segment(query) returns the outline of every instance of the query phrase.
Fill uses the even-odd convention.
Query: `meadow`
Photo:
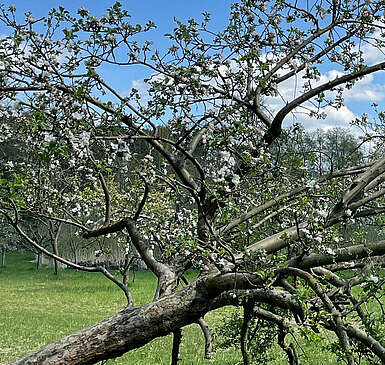
[[[63,268],[57,276],[53,275],[53,268],[45,267],[38,272],[33,261],[34,255],[30,253],[7,253],[5,268],[0,266],[0,365],[6,365],[43,346],[111,315],[124,307],[125,299],[120,289],[99,274],[81,272]],[[198,325],[190,325],[184,329],[180,357],[180,365],[231,365],[240,363],[241,355],[239,350],[235,347],[225,350],[218,350],[210,361],[204,359],[204,341]],[[134,365],[153,364],[159,365],[170,364],[170,352],[172,344],[172,335],[155,340],[142,348],[133,351],[120,358],[108,361],[107,364],[121,365],[126,364]],[[130,281],[130,286],[134,296],[136,305],[141,305],[151,300],[156,284],[155,277],[149,271],[137,271],[134,282]],[[300,344],[309,355],[302,357],[302,364],[315,365],[337,364],[337,360],[324,352],[319,344],[309,342]],[[207,315],[206,320],[215,333],[215,328],[231,315],[232,308],[223,308]],[[269,363],[275,365],[288,363],[281,350],[274,346],[270,351],[275,359]],[[189,272],[191,280],[196,273]]]

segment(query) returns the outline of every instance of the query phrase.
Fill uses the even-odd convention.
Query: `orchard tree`
[[[82,268],[43,247],[22,229],[22,218],[27,215],[75,227],[84,238],[116,237],[116,243],[136,252],[159,280],[153,301],[137,308],[128,286],[96,266],[89,271],[101,271],[124,290],[128,307],[111,317],[32,353],[15,364],[90,364],[117,357],[162,335],[173,334],[172,364],[177,364],[183,326],[199,322],[206,339],[208,357],[211,337],[203,318],[210,311],[228,305],[243,307],[244,320],[240,340],[244,364],[250,364],[248,327],[256,317],[276,325],[277,340],[291,364],[299,364],[299,356],[287,333],[321,336],[328,331],[335,333],[336,342],[332,348],[347,364],[356,364],[363,356],[373,363],[385,362],[384,323],[379,311],[369,311],[366,304],[382,297],[385,241],[367,242],[360,232],[344,239],[341,231],[347,223],[363,224],[378,219],[384,211],[385,156],[379,148],[363,162],[314,176],[295,154],[302,147],[297,128],[285,122],[304,112],[309,118],[324,119],[326,110],[344,108],[344,92],[362,78],[385,69],[385,60],[371,65],[365,58],[367,48],[383,53],[384,1],[274,1],[245,0],[233,2],[228,26],[219,33],[210,27],[210,14],[184,24],[178,21],[168,37],[171,46],[162,53],[145,36],[156,27],[151,21],[144,25],[132,24],[129,15],[118,2],[98,18],[81,7],[75,16],[62,8],[51,10],[46,18],[37,19],[28,13],[23,19],[13,6],[1,8],[1,21],[7,35],[0,40],[1,141],[21,140],[20,152],[24,158],[1,165],[0,212],[17,233],[34,248],[71,267]],[[125,92],[104,77],[112,66],[121,78],[129,80],[138,69],[148,73],[141,90],[133,88]],[[367,117],[354,121],[366,130],[365,140],[376,138],[381,144],[383,115],[379,110],[376,130],[371,129]],[[189,283],[183,275],[191,267],[201,270],[198,279]],[[295,93],[283,93],[289,82],[297,85]],[[292,155],[281,141],[283,136],[291,140]],[[325,77],[325,70],[336,70],[333,77]],[[354,269],[346,275],[339,274],[345,269]]]
[[[326,131],[324,131],[319,129],[306,135],[307,144],[306,153],[312,157],[314,167],[313,168],[315,173],[321,174],[330,173],[345,168],[352,164],[358,164],[363,162],[365,154],[363,150],[359,147],[362,145],[362,141],[354,136],[349,130],[342,128],[332,128]]]

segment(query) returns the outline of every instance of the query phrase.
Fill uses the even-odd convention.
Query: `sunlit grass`
[[[100,274],[81,272],[62,268],[58,277],[54,277],[52,268],[46,268],[36,271],[33,261],[33,255],[29,253],[7,253],[6,267],[0,269],[0,365],[8,364],[45,345],[92,324],[122,309],[126,303],[122,291]],[[204,341],[198,325],[190,325],[184,329],[180,356],[182,360],[180,365],[201,365],[205,364],[220,365],[229,365],[240,364],[241,357],[239,349],[219,350],[210,361],[204,359]],[[116,365],[170,364],[170,352],[172,344],[172,336],[166,336],[155,340],[144,347],[133,351],[118,359],[107,362]],[[137,306],[151,301],[156,284],[153,274],[147,271],[138,271],[135,276],[135,281],[130,280],[130,285]],[[321,345],[309,340],[299,339],[299,344],[308,355],[301,357],[301,363],[311,365],[328,365],[337,364],[337,358],[323,350]],[[215,329],[232,309],[224,308],[207,315],[206,319],[211,328]],[[270,349],[274,359],[270,365],[288,364],[285,356],[277,345]],[[330,341],[334,340],[330,333]],[[191,279],[196,273],[191,273]],[[302,354],[300,347],[297,351]]]
[[[22,254],[8,253],[5,268],[0,268],[0,365],[8,364],[25,355],[80,329],[95,323],[108,316],[115,313],[124,307],[125,299],[122,291],[102,276],[98,274],[80,272],[68,269],[61,270],[58,277],[54,276],[51,268],[43,268],[39,272],[34,268],[33,255],[26,253]],[[192,325],[185,329],[181,351],[182,364],[234,364],[238,354],[234,351],[228,351],[217,356],[214,361],[203,360],[204,343],[198,325]],[[135,350],[123,357],[110,362],[114,364],[170,364],[171,335],[156,340],[141,349]],[[155,290],[156,282],[151,272],[145,271],[140,271],[136,273],[134,282],[130,281],[131,289],[135,298],[135,304],[140,305],[150,301]],[[213,319],[218,316],[212,314]]]

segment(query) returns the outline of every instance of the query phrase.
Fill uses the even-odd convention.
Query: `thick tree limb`
[[[163,298],[139,308],[128,308],[94,325],[69,336],[34,353],[14,363],[14,365],[69,365],[80,365],[93,364],[99,361],[118,357],[131,350],[142,346],[154,339],[168,334],[189,324],[196,322],[210,307],[210,297],[201,281],[197,281],[184,288],[172,295]]]
[[[269,145],[281,134],[282,127],[282,123],[285,117],[294,109],[305,102],[318,95],[325,91],[330,90],[338,86],[358,79],[366,75],[385,69],[385,62],[381,62],[372,66],[363,67],[361,70],[342,76],[323,84],[307,92],[296,98],[290,102],[277,113],[272,122],[270,127],[264,137],[266,143]]]
[[[366,333],[362,330],[356,327],[356,326],[349,325],[347,326],[346,327],[346,331],[349,336],[360,342],[372,351],[383,362],[381,363],[385,363],[385,349],[383,345],[378,341],[371,336]]]
[[[346,262],[355,260],[360,259],[371,256],[379,256],[385,254],[385,240],[371,244],[351,246],[335,250],[335,255],[325,254],[318,254],[312,253],[308,255],[303,257],[299,262],[296,258],[291,259],[286,262],[287,266],[291,266],[303,269],[307,269],[315,267],[333,264],[341,262]]]
[[[361,206],[381,196],[385,193],[383,189],[371,195],[373,197],[362,198],[365,188],[379,177],[385,172],[385,156],[384,156],[378,160],[362,174],[355,179],[350,187],[333,209],[328,218],[328,225],[333,225],[345,217],[347,217],[346,212],[348,208],[355,210]]]
[[[158,280],[158,284],[154,299],[156,299],[160,296],[166,293],[170,293],[172,288],[171,284],[175,282],[176,278],[176,274],[172,271],[168,265],[162,263],[155,259],[153,251],[150,246],[147,240],[141,235],[136,226],[136,222],[131,219],[126,219],[126,228],[130,236],[132,242],[135,247],[139,253],[141,257],[151,271],[157,276]]]
[[[210,329],[203,317],[201,317],[197,322],[201,329],[204,336],[205,342],[205,359],[211,359],[212,353],[214,352],[212,336]]]
[[[287,202],[292,199],[309,189],[305,186],[301,186],[290,191],[286,193],[280,195],[268,201],[261,205],[251,209],[247,212],[236,218],[230,222],[223,226],[217,229],[218,234],[222,234],[230,231],[242,223],[252,218],[258,214],[262,213],[271,208],[283,202]],[[358,175],[364,173],[369,168],[374,165],[374,162],[371,162],[339,170],[321,177],[316,182],[320,184],[324,182],[328,181],[334,178],[354,175]]]
[[[103,226],[97,229],[92,231],[88,231],[83,234],[83,238],[87,238],[86,239],[90,238],[97,237],[111,233],[114,233],[119,232],[125,229],[127,225],[127,219],[123,219],[113,224],[111,224],[107,226]]]
[[[291,227],[268,237],[255,243],[246,248],[250,251],[254,251],[263,250],[268,254],[276,252],[288,246],[292,242],[296,241],[300,238],[304,237],[303,229],[307,227],[307,223],[302,222],[297,226]],[[238,260],[242,259],[243,255],[235,256]]]
[[[13,365],[80,365],[93,364],[99,361],[118,357],[131,350],[145,345],[155,338],[169,334],[189,324],[195,323],[210,310],[234,303],[234,298],[227,292],[213,292],[211,288],[206,285],[210,278],[201,278],[173,294],[165,296],[151,303],[138,308],[127,308],[116,314],[94,325],[62,339],[41,349],[14,363]],[[301,306],[285,292],[277,290],[264,290],[251,290],[250,295],[256,300],[285,307],[297,309]],[[230,286],[231,278],[225,274],[223,279],[219,281],[228,283],[223,288]]]

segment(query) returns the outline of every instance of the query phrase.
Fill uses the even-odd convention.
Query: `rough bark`
[[[27,365],[37,364],[41,365],[92,364],[102,360],[116,358],[131,350],[142,346],[158,337],[167,335],[182,327],[195,322],[210,309],[210,296],[202,280],[198,280],[174,294],[167,296],[147,305],[137,308],[127,308],[116,314],[92,326],[64,338],[57,342],[47,346],[36,352],[14,363],[14,365]]]
[[[329,265],[335,263],[344,262],[348,262],[354,260],[358,260],[366,257],[375,256],[381,256],[385,254],[385,240],[363,245],[363,244],[352,246],[347,247],[335,250],[335,254],[332,255],[328,254],[320,254],[312,253],[302,258],[299,263],[296,258],[286,261],[287,266],[294,266],[303,269],[307,269],[320,266]]]
[[[172,354],[171,365],[177,365],[180,359],[179,356],[179,351],[182,339],[182,329],[178,328],[180,329],[176,329],[173,333],[173,339]]]
[[[131,350],[144,346],[155,338],[167,335],[189,324],[196,323],[209,311],[227,305],[239,305],[239,301],[233,297],[228,289],[231,283],[236,283],[239,289],[255,287],[256,283],[251,277],[243,274],[233,275],[224,274],[213,278],[203,277],[174,293],[163,297],[149,304],[139,307],[127,307],[120,312],[96,324],[64,338],[39,350],[16,362],[12,365],[62,365],[66,364],[77,365],[93,364],[103,360],[116,358]],[[300,311],[301,307],[296,301],[291,299],[289,294],[280,290],[254,289],[249,291],[249,297],[264,303],[274,303],[283,308],[287,308],[293,311]],[[215,281],[218,285],[218,290],[213,290],[212,285]]]
[[[244,311],[243,322],[241,330],[240,338],[241,346],[241,350],[243,361],[243,365],[250,365],[250,358],[248,350],[249,325],[252,318],[252,310],[254,305],[255,304],[251,302],[247,302],[244,306]]]
[[[212,335],[210,329],[207,324],[203,318],[200,318],[198,322],[199,325],[201,329],[205,339],[205,359],[211,359],[212,354],[214,351],[213,345],[212,342]]]

